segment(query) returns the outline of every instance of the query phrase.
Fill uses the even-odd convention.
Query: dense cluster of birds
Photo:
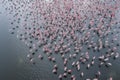
[[[61,80],[68,77],[72,80],[78,80],[79,78],[73,73],[75,70],[78,71],[79,76],[80,74],[80,80],[101,80],[100,76],[102,75],[101,70],[100,72],[99,68],[104,67],[108,67],[112,66],[111,60],[115,60],[120,57],[119,56],[120,53],[119,48],[120,45],[119,40],[119,31],[120,27],[115,25],[119,25],[119,19],[116,17],[119,17],[115,14],[118,13],[120,9],[120,1],[118,0],[3,0],[2,2],[3,6],[7,10],[9,14],[13,16],[10,20],[12,26],[13,27],[9,29],[11,34],[16,34],[18,39],[22,41],[27,45],[29,49],[29,53],[27,56],[31,63],[35,65],[36,63],[36,59],[38,58],[43,61],[45,54],[53,66],[53,70],[52,73],[56,74],[60,80]],[[84,70],[82,70],[83,66],[88,70],[92,68],[94,66],[98,66],[98,69],[94,75],[94,77],[83,77],[86,76],[86,75]],[[63,69],[64,73],[59,73],[58,71],[59,67],[57,61],[56,55],[58,55],[60,59],[61,58],[63,62],[62,63],[64,67]],[[112,76],[110,76],[109,80],[113,80]]]

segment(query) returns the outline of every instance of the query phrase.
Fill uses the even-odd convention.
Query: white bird
[[[80,75],[82,78],[84,75],[84,73],[82,71]]]

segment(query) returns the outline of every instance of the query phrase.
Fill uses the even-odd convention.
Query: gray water
[[[45,60],[40,62],[36,65],[34,65],[30,64],[26,57],[28,53],[29,50],[28,49],[25,45],[25,44],[21,42],[21,41],[17,39],[15,35],[12,35],[9,33],[10,23],[7,16],[6,17],[6,12],[0,5],[0,80],[56,80],[57,78],[57,76],[56,76],[51,73],[52,69],[50,66],[51,66],[47,60],[48,59],[43,59]]]
[[[17,39],[15,35],[13,35],[9,34],[10,23],[8,17],[6,16],[6,12],[0,5],[0,80],[58,80],[58,75],[54,75],[52,72],[52,68],[53,66],[45,57],[43,61],[36,62],[38,63],[36,65],[30,64],[26,57],[29,52],[28,48],[26,47],[24,43]],[[113,80],[120,80],[120,58],[112,62],[113,66],[109,68],[104,68],[106,67],[100,68],[100,70],[102,73],[102,75],[101,80],[107,80],[105,79],[110,77],[108,76],[112,76],[113,78]],[[82,70],[86,71],[87,76],[92,76],[92,73],[94,73],[96,69],[96,67],[94,67],[88,71],[84,68]],[[62,69],[63,67],[63,65],[59,64],[59,68]],[[78,76],[76,72],[78,71],[74,71],[74,73]],[[59,59],[58,55],[57,57],[56,55],[57,59]],[[82,79],[78,79],[80,80],[84,80],[84,78]],[[67,78],[66,80],[71,80]],[[59,61],[61,61],[60,59]]]

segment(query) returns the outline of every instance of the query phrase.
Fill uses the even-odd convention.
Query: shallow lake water
[[[52,68],[53,66],[49,61],[45,55],[43,54],[45,56],[43,61],[35,61],[38,63],[34,65],[29,63],[28,59],[26,57],[29,52],[29,51],[28,47],[18,39],[17,39],[15,35],[11,35],[9,32],[9,28],[11,27],[9,20],[10,19],[6,16],[6,12],[2,6],[0,6],[0,80],[58,80],[58,75],[54,75],[52,72]],[[110,77],[108,76],[112,76],[113,78],[113,80],[120,80],[120,58],[119,58],[116,60],[110,62],[114,65],[112,67],[108,68],[102,67],[104,68],[100,68],[102,74],[101,79],[102,80],[108,80],[106,79]],[[97,67],[95,65],[92,69],[88,70],[87,70],[84,65],[82,69],[85,73],[86,71],[86,76],[93,76],[92,74],[95,72]],[[60,71],[60,73],[62,68],[63,70],[63,64],[60,62],[62,61],[60,57],[59,59],[59,55],[53,55],[56,56],[57,60],[59,64]],[[76,74],[78,78],[77,80],[86,80],[84,79],[86,78],[80,79],[78,73],[77,75],[77,71],[74,71],[74,74]],[[67,80],[71,80],[68,78],[64,79]],[[43,52],[41,51],[40,51],[41,53]],[[116,25],[119,26],[120,26],[120,25]]]

